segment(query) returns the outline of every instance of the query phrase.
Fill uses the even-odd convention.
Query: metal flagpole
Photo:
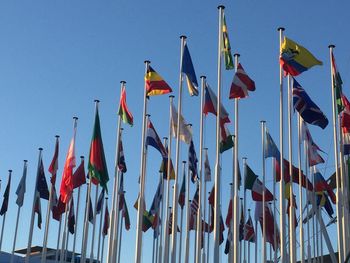
[[[157,235],[156,240],[156,247],[155,251],[156,249],[155,254],[155,263],[158,263],[158,256],[159,250],[158,252],[159,244],[159,235]]]
[[[325,241],[326,244],[329,252],[332,263],[336,263],[337,262],[331,242],[327,231],[323,221],[322,216],[318,216],[317,214],[317,218],[319,222],[321,230],[323,234]]]
[[[245,239],[239,241],[239,262],[243,262],[242,259],[243,259],[242,254],[242,249],[244,240]],[[242,206],[241,207],[240,205],[241,209],[238,210],[240,211],[238,211],[240,215],[242,212]],[[243,200],[243,198],[240,198],[240,202],[242,205]]]
[[[53,184],[51,184],[49,194],[49,199],[48,201],[45,227],[44,237],[43,246],[42,250],[41,263],[45,263],[46,262],[47,246],[47,242],[49,230],[50,219],[50,215],[52,206],[51,206],[53,195]],[[59,137],[60,136],[56,135],[56,141],[58,141]],[[76,120],[79,118],[75,117],[72,119]]]
[[[115,227],[119,229],[120,234],[118,234],[118,247],[114,248],[115,253],[114,253],[115,255],[113,256],[115,256],[118,263],[120,262],[120,252],[122,236],[122,226],[123,216],[119,217],[118,221]],[[117,211],[117,213],[120,213],[120,211]],[[119,193],[118,193],[119,195],[121,194]]]
[[[209,256],[210,252],[209,248],[210,244],[210,234],[208,230],[207,237],[207,258],[206,263],[209,263]],[[213,222],[211,222],[211,210],[208,204],[208,223],[210,227],[212,226]],[[205,203],[207,202],[207,199],[204,199]],[[208,192],[208,197],[210,193],[211,192]]]
[[[171,165],[171,161],[172,131],[171,127],[172,111],[172,107],[174,95],[170,95],[169,98],[170,101],[169,106],[169,134],[168,141],[169,139],[168,148],[168,161],[166,165],[167,165],[167,181],[166,188],[165,217],[165,225],[164,223],[165,229],[163,234],[164,238],[164,247],[163,245],[164,253],[164,257],[163,261],[164,263],[168,263],[169,261],[168,247],[169,241],[169,233],[168,229],[169,223],[168,218],[169,220],[169,211],[168,209],[170,201],[169,202],[170,194],[170,187]],[[159,252],[159,258],[162,259],[162,249],[160,249]]]
[[[165,188],[164,182],[164,178],[161,171],[160,170],[160,174],[162,182],[162,197],[161,201],[160,224],[160,229],[158,249],[157,258],[157,263],[162,261],[162,252],[163,246],[162,248],[163,236],[164,226],[162,222],[162,221],[164,218],[164,204],[165,206],[164,197],[164,186]],[[164,143],[164,145],[166,145],[167,137],[163,137]],[[164,166],[166,165],[167,164],[163,163]],[[158,222],[158,228],[159,226],[159,220]],[[163,168],[164,169],[165,167],[163,167]],[[165,219],[164,222],[166,221]]]
[[[153,235],[152,248],[152,261],[150,262],[155,263],[154,259],[155,257],[155,238]]]
[[[182,250],[182,240],[183,226],[182,228],[183,224],[183,209],[181,209],[180,214],[180,233],[179,242],[180,240],[179,245],[179,262],[181,262]],[[186,165],[186,161],[182,161],[183,165],[182,166],[183,173],[185,173]],[[187,189],[186,189],[187,191],[189,190]]]
[[[191,214],[190,205],[191,203],[189,199],[189,179],[189,166],[187,166],[186,188],[186,202],[185,200],[186,208],[186,227],[185,246],[185,256],[184,263],[188,263],[189,261],[189,254],[190,236],[190,220]],[[178,260],[181,262],[181,259]]]
[[[65,205],[65,216],[63,228],[63,233],[61,246],[60,257],[60,263],[63,263],[64,261],[65,246],[66,242],[67,228],[67,222],[69,207],[69,203],[68,201]]]
[[[276,159],[274,158],[273,157],[272,162],[273,168],[272,166],[273,174],[273,194],[274,198],[273,203],[273,208],[274,216],[275,218],[277,214],[276,197]],[[274,250],[274,263],[277,263],[277,255],[278,251],[277,246],[277,223],[275,219],[274,221],[274,235],[273,240],[275,249]]]
[[[263,195],[262,199],[263,213],[263,217],[262,240],[262,262],[266,262],[266,237],[266,215],[265,202],[266,204],[265,195],[265,153],[264,149],[265,141],[265,132],[266,128],[265,127],[266,123],[265,121],[261,121],[261,125],[262,145],[262,171],[263,183],[262,181],[263,187]]]
[[[18,207],[16,221],[16,225],[15,229],[13,245],[12,250],[11,259],[11,263],[15,262],[14,261],[14,253],[16,245],[17,234],[18,230],[18,226],[20,214],[21,207],[19,204]],[[26,176],[27,172],[27,160],[24,160],[23,174],[25,174],[22,176]]]
[[[57,238],[57,242],[55,256],[55,262],[59,261],[58,260],[59,250],[60,244],[61,234],[62,216],[60,215],[59,221],[59,225]]]
[[[94,208],[93,223],[92,238],[91,242],[90,259],[90,263],[93,263],[94,259],[94,251],[95,235],[96,217],[97,206],[98,198],[98,190],[99,186],[98,184],[96,185],[95,198]]]
[[[194,251],[193,255],[194,257],[194,263],[196,262],[196,258],[197,254],[195,253],[197,245],[197,241],[196,237],[197,231],[197,226],[198,225],[194,224],[194,232],[195,230],[194,237],[194,248],[193,252]]]
[[[104,216],[103,212],[104,204],[104,199],[102,202],[100,218],[100,224],[98,234],[98,238],[97,255],[97,261],[100,257],[100,247],[101,243],[99,242],[101,242],[102,228]]]
[[[41,159],[42,157],[42,148],[39,148],[39,155],[38,162],[37,173],[35,183],[35,187],[33,199],[32,210],[30,226],[29,235],[28,239],[27,250],[25,259],[25,263],[29,263],[30,256],[31,252],[32,239],[33,233],[34,221],[35,211],[34,213],[35,207],[35,203],[37,195],[37,191],[36,187],[38,179],[39,172]]]
[[[186,36],[180,36],[181,43],[180,56],[180,71],[179,78],[178,109],[176,139],[176,148],[175,171],[175,177],[173,197],[173,208],[172,236],[171,251],[170,249],[171,255],[171,263],[177,263],[176,257],[177,245],[177,224],[178,218],[177,214],[178,210],[178,187],[179,161],[180,155],[179,157],[180,151],[180,117],[182,113],[182,72],[183,52],[186,39]]]
[[[143,213],[145,208],[143,207],[144,203],[144,191],[146,175],[145,167],[146,157],[147,150],[145,146],[145,138],[146,128],[148,120],[147,111],[147,95],[146,83],[145,81],[144,94],[144,102],[142,120],[143,120],[142,129],[141,152],[140,176],[140,182],[139,184],[140,188],[138,204],[137,219],[136,243],[135,256],[135,263],[141,263],[142,247],[142,233],[143,217]],[[148,68],[151,61],[145,61],[145,73],[147,73]]]
[[[203,117],[204,95],[204,90],[206,82],[206,76],[201,76],[201,92],[200,113],[200,129],[199,156],[199,193],[198,202],[197,223],[197,231],[196,236],[197,242],[196,251],[195,253],[197,254],[195,263],[202,263],[201,256],[202,233],[202,214],[201,209],[203,201],[203,191],[202,186],[204,181],[202,177],[203,173],[203,127],[204,121]]]
[[[244,184],[243,195],[244,195],[243,200],[243,222],[245,225],[246,219],[245,221],[246,217],[246,194],[245,187],[246,189],[245,181],[244,179]],[[244,236],[245,234],[243,229],[243,241],[242,239],[243,245],[243,257],[241,255],[241,259],[242,257],[243,259],[243,263],[246,263],[246,244]],[[244,172],[245,174],[246,173],[246,167],[247,158],[245,157],[242,158],[244,167]],[[244,176],[245,179],[246,174]]]
[[[311,198],[313,215],[312,220],[312,228],[313,246],[313,250],[314,262],[316,259],[316,241],[315,222],[316,207],[315,192],[313,188]],[[312,170],[310,168],[310,177],[311,175],[313,186],[314,184],[314,175]]]
[[[7,211],[6,211],[3,216],[2,229],[1,229],[0,244],[0,250],[1,252],[3,238],[4,228],[6,220],[6,217]],[[9,172],[9,180],[8,184],[10,182],[11,178],[12,170],[8,170]]]
[[[284,132],[283,117],[283,70],[281,66],[280,67],[280,122],[280,172],[281,176],[280,185],[280,227],[281,237],[280,244],[281,242],[280,255],[280,259],[281,263],[285,263],[287,258],[286,253],[286,232],[285,225],[286,227],[285,213],[282,211],[285,211],[285,202],[284,197],[285,193],[284,170],[284,157],[283,159],[284,145],[283,137]],[[284,28],[282,27],[278,27],[279,35],[280,47],[281,47]]]
[[[219,254],[220,232],[220,188],[221,190],[220,181],[220,122],[220,117],[221,109],[220,111],[221,95],[221,58],[222,36],[222,21],[224,6],[218,6],[219,14],[219,19],[218,42],[218,50],[217,81],[217,105],[216,128],[216,152],[215,175],[215,187],[214,185],[215,193],[214,199],[215,204],[214,215],[214,243],[213,262],[219,262]]]
[[[255,263],[258,263],[258,240],[257,236],[258,232],[258,221],[255,221],[255,237],[256,235],[255,242]]]
[[[234,220],[233,218],[234,223],[233,234],[233,244],[239,244],[239,198],[238,193],[239,189],[238,160],[238,125],[238,102],[239,102],[238,98],[235,98],[235,121],[234,125],[235,127],[234,150],[235,154],[234,155],[234,187],[233,206]],[[234,248],[234,260],[235,262],[239,262],[240,257],[238,247],[235,245]],[[235,70],[237,71],[238,62],[239,54],[234,54],[235,66]]]
[[[340,177],[338,169],[339,165],[339,159],[338,154],[339,152],[338,147],[338,143],[336,123],[336,107],[335,102],[334,81],[333,77],[334,73],[331,65],[331,81],[332,103],[333,126],[334,148],[335,167],[336,179],[336,190],[337,188],[336,197],[336,204],[337,224],[337,228],[338,254],[338,258],[339,262],[344,262],[343,239],[343,234],[342,221],[341,200],[342,198],[340,188],[341,188]],[[332,52],[336,45],[329,45],[330,56],[330,60],[332,60]]]
[[[114,186],[112,198],[112,209],[110,217],[110,223],[111,225],[110,230],[110,234],[108,238],[108,244],[107,261],[108,263],[115,262],[116,258],[116,249],[118,246],[118,227],[115,226],[116,222],[119,222],[119,193],[118,195],[120,184],[120,173],[118,167],[119,154],[119,150],[122,133],[121,117],[118,113],[117,127],[117,131],[115,159],[114,180]],[[126,81],[120,81],[120,94],[126,87]]]
[[[250,263],[250,243],[252,242],[248,241],[248,259],[247,257],[248,261],[246,262]],[[248,209],[247,212],[248,210],[248,218],[250,218],[250,211],[252,210]]]
[[[92,186],[92,182],[91,179],[87,185],[88,186],[86,202],[85,217],[84,228],[83,241],[82,239],[81,259],[80,263],[86,263],[86,252],[88,239],[88,235],[89,225],[88,226],[89,220],[90,201],[91,190]],[[91,177],[90,173],[89,175],[89,179]]]
[[[80,195],[81,188],[79,185],[78,189],[77,204],[75,218],[76,219],[75,230],[73,241],[72,256],[72,262],[70,263],[74,263],[75,257],[75,251],[76,241],[78,226],[79,213]],[[81,160],[82,163],[84,159],[84,156],[80,156]]]
[[[67,260],[68,249],[69,241],[69,232],[67,232],[66,241],[64,253],[64,262],[68,261]]]
[[[301,132],[302,122],[301,117],[298,113],[298,158],[299,178],[299,211],[300,211],[299,215],[300,219],[299,228],[300,250],[300,259],[301,263],[304,263],[305,256],[304,253],[304,237],[303,222],[302,224],[303,218],[303,199],[302,180],[301,159],[301,143],[302,145],[301,138]]]
[[[311,263],[311,246],[310,237],[311,239],[310,232],[310,226],[309,219],[307,219],[307,256],[307,262],[310,263]],[[305,175],[307,180],[308,178],[309,171],[308,164],[308,156],[307,151],[308,153],[307,144],[305,140],[304,143],[304,150],[305,168]],[[310,197],[310,193],[306,186],[305,190],[306,200],[306,210],[307,216],[309,213]],[[303,121],[302,124],[304,125]]]
[[[292,87],[291,82],[292,80],[289,74],[287,79],[288,83],[288,133],[289,155],[289,165],[290,183],[289,188],[290,186],[290,194],[289,199],[290,197],[289,218],[289,231],[290,256],[290,262],[296,262],[296,245],[295,222],[295,209],[293,189],[293,179],[292,181],[293,173],[293,168],[292,161],[293,157],[292,138]]]
[[[103,259],[104,255],[104,246],[105,236],[103,232],[102,235],[102,244],[100,258],[97,260],[100,260],[100,263],[102,263],[104,258]],[[106,213],[107,208],[108,210],[107,206],[108,208],[108,197],[105,197],[105,201],[106,205],[105,206],[105,210],[103,214],[105,215]],[[107,233],[108,235],[108,231],[107,229]]]
[[[203,197],[203,202],[202,200],[203,206],[203,218],[205,222],[206,220],[206,206],[207,198],[206,200],[207,187],[207,183],[206,178],[204,178]],[[203,234],[203,248],[202,259],[202,263],[206,263],[206,259],[207,255],[206,256],[205,241],[205,233],[210,231],[209,230],[208,228]],[[205,153],[205,157],[207,154],[208,148],[203,148]]]

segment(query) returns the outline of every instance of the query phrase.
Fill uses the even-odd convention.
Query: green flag
[[[229,70],[234,69],[234,65],[232,56],[231,52],[231,48],[226,25],[225,15],[223,13],[222,20],[222,51],[224,55],[225,63],[226,70]]]

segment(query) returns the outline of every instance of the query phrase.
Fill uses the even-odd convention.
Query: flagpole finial
[[[176,96],[172,95],[169,95],[169,98],[174,98]]]
[[[149,114],[144,115],[149,118],[151,115]]]
[[[208,147],[205,147],[202,149],[207,150],[208,150]]]
[[[80,157],[83,161],[84,157],[84,156],[80,156]]]
[[[78,120],[78,117],[74,116],[73,118],[74,120]]]
[[[247,160],[247,157],[242,157],[242,160],[245,161]]]
[[[26,160],[22,160],[26,163],[29,161],[25,159]]]
[[[165,136],[165,137],[162,138],[165,140],[167,140],[169,138]]]
[[[240,200],[242,201],[243,199],[241,196]]]
[[[216,8],[221,9],[225,9],[225,6],[224,5],[220,5]]]
[[[122,127],[119,129],[122,131],[125,129]]]
[[[192,124],[190,123],[186,125],[192,127]]]
[[[44,149],[40,147],[39,146],[38,150],[41,151]]]
[[[278,29],[276,30],[281,31],[285,31],[285,28],[283,27],[278,27]]]
[[[232,184],[234,183],[229,183],[230,186],[234,185]],[[209,191],[209,193],[210,193],[210,192]]]
[[[187,36],[183,35],[182,35],[181,34],[180,39],[185,39],[183,40],[187,39]]]
[[[259,121],[262,123],[266,123],[266,121],[264,120]]]
[[[12,173],[12,170],[11,169],[7,170],[10,172],[8,173]]]
[[[235,58],[236,57],[240,57],[240,54],[238,53],[234,53]]]
[[[331,44],[327,47],[329,48],[333,48],[331,49],[335,48],[335,45],[333,44]]]
[[[59,138],[60,136],[59,135],[55,135],[55,138]]]
[[[123,80],[119,82],[122,84],[126,84],[126,81]]]
[[[205,79],[207,78],[205,77],[207,76],[203,75],[199,77],[202,79],[202,78]]]
[[[144,63],[146,64],[150,64],[152,62],[149,60],[145,60]]]
[[[186,164],[186,163],[185,159],[184,161],[181,162],[185,164]]]

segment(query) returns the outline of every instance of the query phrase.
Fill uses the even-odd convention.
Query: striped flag
[[[198,160],[196,154],[194,144],[192,139],[189,147],[188,160],[188,166],[189,170],[191,173],[191,179],[192,183],[193,183],[198,180],[198,173],[197,166]]]
[[[239,63],[231,85],[229,97],[229,99],[240,98],[244,98],[248,97],[248,90],[251,91],[255,91],[255,83],[246,73],[244,69],[240,63]]]
[[[163,158],[167,158],[167,152],[162,143],[151,121],[149,120],[148,122],[146,136],[146,146],[150,145],[151,146],[157,150],[159,151]]]
[[[188,43],[185,43],[183,52],[181,73],[182,72],[186,77],[187,85],[188,86],[188,90],[191,96],[198,96],[199,92],[198,91],[198,84],[197,80],[196,75],[192,61],[187,44]]]
[[[217,97],[213,90],[210,87],[208,83],[206,83],[205,90],[204,104],[203,108],[203,112],[206,116],[209,113],[211,113],[215,115],[216,117],[217,113]],[[230,123],[229,115],[221,102],[220,105],[220,118],[221,124],[226,123]]]
[[[58,163],[59,145],[59,137],[56,137],[56,139],[54,155],[48,170],[51,174],[52,175],[50,180],[52,185],[54,186],[56,181],[57,172],[58,168]]]
[[[157,72],[150,66],[149,65],[145,76],[146,88],[147,91],[146,96],[150,96],[167,94],[172,92],[171,88]]]
[[[123,85],[121,92],[120,103],[118,113],[121,118],[123,121],[123,122],[128,124],[131,126],[133,126],[133,116],[131,112],[129,110],[126,101],[126,93],[125,88]]]

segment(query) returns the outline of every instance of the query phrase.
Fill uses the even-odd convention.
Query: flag
[[[106,202],[106,207],[104,217],[103,228],[102,235],[105,236],[109,233],[108,232],[110,224],[109,217],[110,217],[108,208],[108,204]]]
[[[343,133],[343,154],[345,155],[349,155],[350,153],[350,133]]]
[[[72,179],[73,177],[73,187],[74,189],[79,187],[84,184],[86,184],[86,176],[84,164],[84,160],[82,157],[80,164],[73,174]]]
[[[162,180],[160,180],[159,185],[158,183],[157,189],[151,204],[150,211],[149,209],[150,214],[154,215],[158,214],[158,213],[160,209],[160,205],[162,200],[162,193],[163,187]]]
[[[232,240],[232,234],[230,226],[228,229],[227,238],[226,240],[224,252],[226,255],[229,254],[230,250],[230,248]]]
[[[183,209],[185,204],[186,186],[186,178],[185,169],[183,172],[183,178],[180,191],[178,199],[178,204],[180,205],[181,209]]]
[[[60,189],[60,194],[62,198],[62,202],[66,204],[68,203],[72,195],[73,191],[73,169],[76,165],[75,152],[75,146],[76,128],[76,123],[75,121],[74,127],[74,131],[73,136],[71,140],[66,158],[66,159],[62,176],[61,184]]]
[[[288,185],[288,188],[286,184],[286,190],[287,191],[289,192],[287,197],[286,195],[287,200],[288,199],[287,203],[287,207],[286,211],[287,211],[288,218],[290,218],[290,212],[291,204],[290,199],[291,201],[290,194],[290,189],[291,191],[290,182]],[[295,211],[297,208],[295,195],[293,193],[293,202],[294,218],[294,228],[295,226],[294,230],[298,225],[298,222],[296,216],[296,211]],[[289,190],[287,190],[288,189],[289,187]]]
[[[96,207],[96,215],[99,214],[101,213],[99,212],[101,212],[104,199],[105,193],[104,189],[102,189],[98,198],[98,201]]]
[[[150,66],[148,66],[147,72],[145,76],[146,88],[146,96],[162,95],[165,94],[170,93],[173,91],[170,87],[158,73]]]
[[[197,213],[199,206],[199,202],[198,204],[199,198],[199,191],[198,193],[199,189],[197,185],[197,189],[193,198],[191,202],[191,206],[190,204],[191,210],[191,215],[194,216],[192,215],[197,215]]]
[[[206,116],[209,113],[211,113],[215,115],[216,117],[217,113],[217,97],[213,90],[210,87],[208,83],[206,83],[205,88],[204,104],[203,108],[203,112]],[[220,104],[220,121],[222,124],[225,123],[229,123],[230,121],[228,112],[226,110],[222,104],[221,102]]]
[[[131,126],[133,126],[133,116],[131,112],[129,110],[126,101],[126,93],[125,88],[123,85],[121,92],[119,108],[118,113],[121,118],[123,122],[128,124]]]
[[[247,189],[251,190],[252,198],[255,201],[263,201],[263,196],[264,190],[265,188],[265,200],[266,202],[273,201],[274,197],[272,193],[266,188],[258,178],[258,177],[247,164],[246,166],[246,170],[247,168],[245,179],[245,190]]]
[[[58,168],[58,163],[59,145],[59,138],[57,135],[56,139],[54,155],[48,170],[51,174],[51,178],[50,180],[52,185],[55,185],[56,181],[57,172]]]
[[[285,37],[283,42],[280,48],[280,63],[286,74],[289,74],[293,76],[296,76],[316,65],[322,65],[323,63],[314,57],[307,49],[288,38]]]
[[[293,101],[294,109],[297,110],[304,121],[310,124],[320,126],[323,130],[328,124],[328,120],[327,118],[317,105],[313,102],[306,92],[294,78],[293,79]]]
[[[90,195],[89,202],[89,207],[88,220],[92,225],[93,223],[93,218],[94,216],[92,204],[91,197]]]
[[[266,129],[264,145],[264,156],[265,158],[272,157],[276,159],[278,162],[280,159],[280,152],[277,147],[275,143],[272,138],[267,129]]]
[[[194,68],[187,44],[185,43],[183,50],[182,65],[181,73],[183,73],[186,77],[187,84],[188,88],[188,90],[191,96],[198,96],[199,92],[198,91],[198,84]]]
[[[230,149],[234,146],[233,135],[231,135],[228,129],[225,124],[222,124],[220,130],[221,130],[220,137],[220,143],[219,147],[220,153],[222,153]]]
[[[56,221],[60,221],[61,216],[65,211],[65,205],[62,201],[60,196],[56,205],[54,207],[53,205],[52,211],[52,215],[53,219],[58,220]]]
[[[342,96],[342,83],[343,85],[342,79],[339,72],[338,72],[333,52],[332,50],[331,55],[331,62],[332,70],[333,86],[335,93],[337,109],[338,114],[339,114],[343,111],[345,107],[343,103]]]
[[[98,107],[96,107],[96,111],[95,120],[92,138],[90,147],[89,158],[88,168],[89,174],[94,184],[100,184],[103,189],[108,193],[107,187],[107,183],[109,180],[108,171],[105,158],[103,143],[101,134],[100,121],[98,111]]]
[[[332,187],[328,184],[320,172],[315,166],[314,168],[314,189],[316,193],[323,194],[323,192],[327,192],[327,195],[330,197],[333,204],[336,204],[336,196],[333,191]]]
[[[344,109],[341,114],[341,126],[344,134],[345,133],[350,133],[350,103],[346,96],[343,93],[342,95],[342,100],[344,107]]]
[[[244,227],[244,240],[255,243],[256,241],[256,237],[254,228],[252,220],[250,216],[249,217]]]
[[[2,216],[6,213],[8,209],[9,199],[10,190],[11,180],[11,172],[13,171],[10,171],[7,185],[4,193],[3,196],[4,197],[2,205],[0,211],[0,215]]]
[[[244,225],[245,227],[244,216],[243,205],[241,205],[241,213],[239,225],[239,241],[245,240],[244,239]]]
[[[317,144],[313,141],[311,134],[307,127],[306,123],[303,122],[302,129],[302,138],[306,143],[308,147],[307,146],[307,151],[309,167],[316,165],[320,163],[324,163],[325,162],[321,155],[317,152],[321,150]]]
[[[153,147],[157,150],[159,151],[163,158],[167,158],[167,152],[162,143],[151,121],[149,120],[148,122],[146,134],[146,147],[149,145]]]
[[[215,207],[215,201],[214,203],[215,199],[214,201],[215,195],[215,185],[213,185],[212,190],[211,190],[209,195],[208,198],[209,205],[212,205],[210,206]]]
[[[124,200],[122,212],[122,216],[124,217],[125,230],[126,229],[127,231],[130,230],[130,219],[128,211],[127,205],[125,201],[125,198]]]
[[[251,91],[255,91],[255,82],[248,76],[244,70],[244,69],[240,63],[239,63],[237,67],[237,70],[232,81],[230,90],[229,99],[240,98],[244,98],[248,97],[248,90]]]
[[[230,228],[230,224],[232,219],[232,199],[230,199],[228,209],[227,215],[225,221],[226,226],[229,228]]]
[[[182,115],[180,115],[180,127],[179,132],[180,140],[184,141],[186,144],[190,144],[190,143],[192,139],[192,132],[190,127],[186,124],[184,119]],[[171,126],[172,136],[175,137],[177,136],[177,128],[178,114],[176,109],[173,103],[172,102],[171,109]]]
[[[75,224],[76,224],[75,220],[74,207],[73,199],[72,197],[69,210],[68,219],[68,229],[71,234],[74,234],[75,232]]]
[[[222,45],[221,50],[224,56],[226,70],[229,70],[234,69],[234,64],[231,52],[231,48],[229,39],[227,27],[226,22],[225,16],[223,13],[222,20]]]
[[[53,184],[52,189],[52,193],[51,191],[52,198],[50,206],[51,211],[53,211],[54,207],[57,206],[58,202],[58,198],[55,186]]]
[[[38,172],[36,186],[36,191],[38,191],[40,199],[41,198],[47,200],[49,200],[49,192],[48,187],[45,176],[44,168],[42,158],[40,158]]]
[[[204,169],[205,169],[204,172],[204,181],[206,182],[211,181],[211,171],[207,150],[205,154]]]
[[[196,154],[194,144],[192,139],[189,147],[188,160],[188,168],[191,173],[191,179],[192,183],[193,183],[198,180],[198,173],[197,166],[198,160]]]
[[[327,193],[323,192],[316,192],[316,203],[318,207],[323,207],[326,211],[330,218],[331,217],[332,219],[334,212],[334,211],[330,201],[329,200]]]
[[[119,152],[118,155],[118,167],[119,171],[123,172],[121,173],[126,173],[127,171],[127,169],[125,159],[123,148],[122,140],[120,139],[119,143],[118,152]]]
[[[41,204],[40,197],[37,193],[35,199],[35,201],[34,212],[37,213],[38,216],[37,223],[38,228],[41,229],[42,219],[41,208]]]
[[[16,200],[16,204],[20,207],[24,206],[23,205],[25,192],[26,192],[26,184],[27,168],[27,164],[25,161],[23,172],[23,174],[16,190],[17,199]]]

